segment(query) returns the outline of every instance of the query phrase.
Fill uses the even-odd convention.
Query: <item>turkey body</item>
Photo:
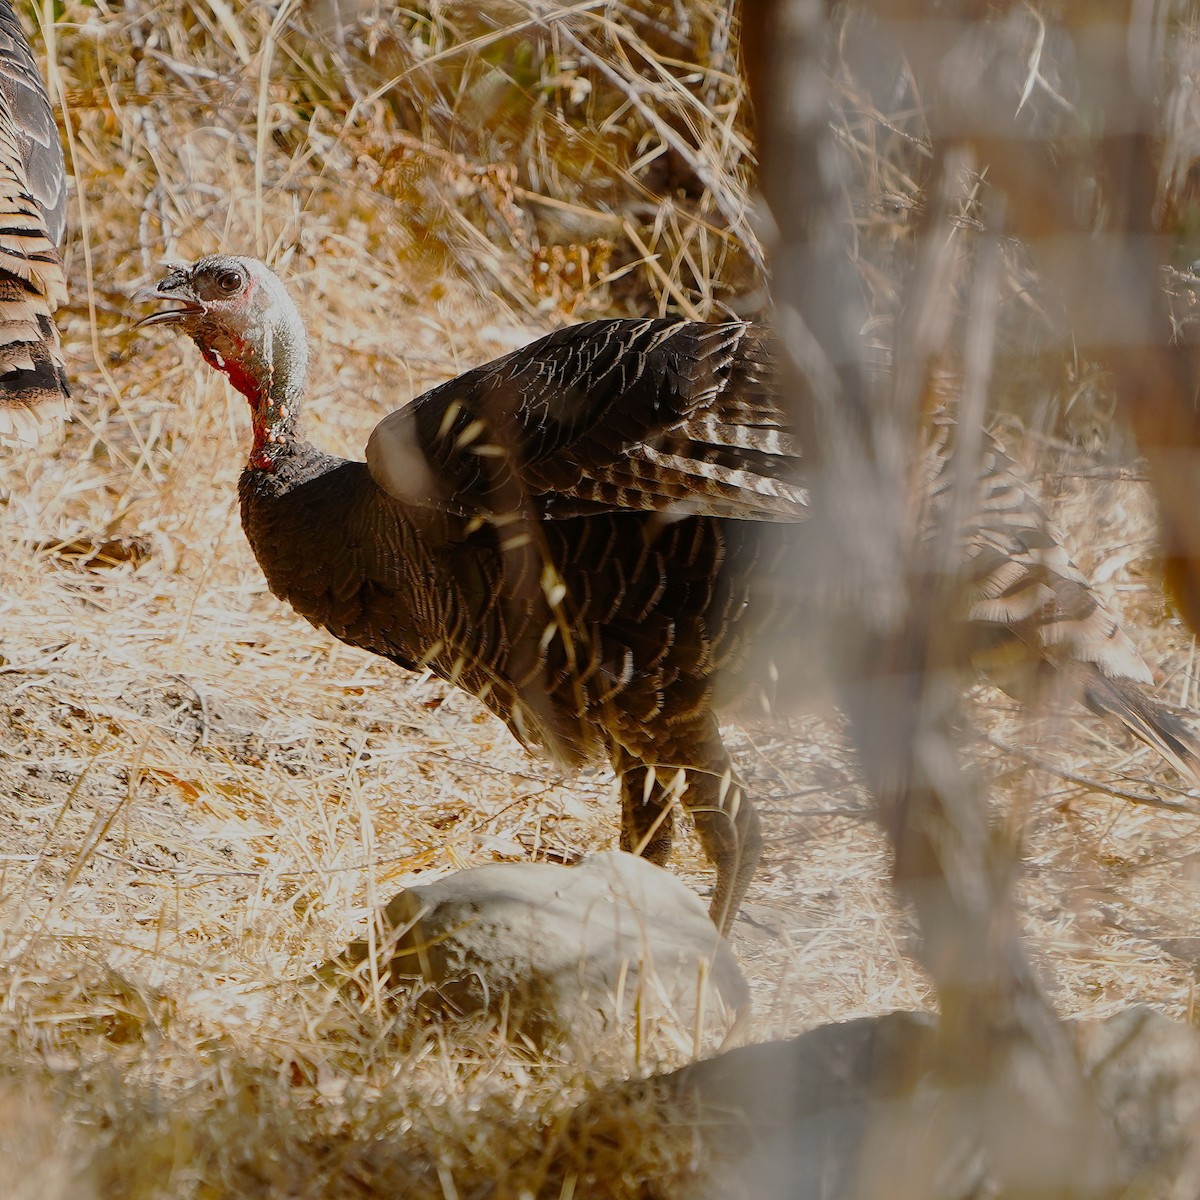
[[[813,604],[830,604],[814,573],[799,447],[781,402],[769,342],[749,325],[665,319],[600,321],[568,327],[426,392],[376,425],[361,463],[324,454],[300,435],[297,415],[307,375],[307,341],[298,312],[278,277],[253,258],[214,256],[170,272],[146,298],[172,303],[142,323],[179,324],[249,400],[254,441],[239,487],[243,527],[272,591],[316,626],[410,670],[427,669],[485,702],[524,744],[572,765],[598,759],[612,764],[622,791],[621,845],[662,863],[670,853],[674,808],[688,810],[717,873],[711,915],[728,929],[761,855],[758,817],[731,765],[717,726],[717,709],[747,695],[804,691]],[[926,531],[959,521],[953,579],[961,597],[961,627],[943,633],[996,669],[1017,666],[1008,687],[1039,693],[1048,678],[1062,693],[1121,723],[1193,779],[1200,759],[1188,728],[1144,691],[1152,676],[1130,639],[1076,566],[999,446],[985,437],[983,460],[965,483],[971,502],[957,506],[951,419],[938,418],[913,473]],[[855,672],[877,670],[851,638],[838,651]]]
[[[804,532],[802,494],[762,476],[761,494],[748,480],[784,450],[765,427],[759,446],[722,446],[720,430],[710,426],[706,451],[693,440],[701,430],[676,428],[675,439],[690,446],[673,479],[667,467],[653,476],[620,439],[605,470],[594,451],[585,476],[572,463],[587,435],[588,419],[536,416],[535,434],[504,428],[514,413],[530,423],[539,389],[530,387],[526,350],[451,381],[399,413],[405,452],[422,447],[405,480],[396,479],[394,444],[378,452],[393,462],[376,466],[333,458],[302,440],[285,440],[271,457],[270,470],[250,464],[239,485],[243,527],[272,591],[315,625],[408,669],[427,669],[485,702],[524,744],[571,766],[600,759],[611,764],[622,782],[622,846],[663,863],[670,853],[675,800],[690,811],[706,851],[719,868],[713,915],[722,923],[734,912],[761,851],[758,818],[736,779],[720,737],[715,710],[767,680],[766,637],[793,609],[783,578]],[[659,337],[677,338],[681,361],[716,359],[698,387],[725,388],[732,354],[735,375],[766,378],[759,350],[744,326],[728,326],[719,340],[705,327],[666,321],[603,323],[613,345],[644,346],[653,361],[638,368],[653,375]],[[594,349],[596,330],[580,325],[536,344],[543,363]],[[685,426],[659,379],[644,400],[663,404],[663,414],[630,417],[635,446],[647,419]],[[472,454],[462,435],[474,428],[479,448],[515,441],[503,454]],[[523,391],[506,406],[502,382],[511,370]],[[629,375],[612,385],[617,396],[637,387]],[[598,384],[581,403],[600,404],[606,389]],[[610,439],[614,427],[604,420],[594,434]],[[564,391],[546,401],[562,413]],[[541,385],[557,389],[552,369]]]
[[[63,155],[52,109],[25,36],[8,0],[0,0],[0,434],[34,441],[41,424],[65,414],[69,389],[59,339],[51,314],[67,299],[66,279],[58,249],[65,227],[66,181]]]
[[[569,765],[625,752],[645,762],[684,766],[664,748],[663,725],[678,732],[677,743],[710,721],[711,708],[733,701],[750,684],[758,637],[782,617],[776,576],[799,530],[708,515],[665,519],[657,512],[605,512],[539,521],[540,538],[533,554],[515,554],[503,547],[504,529],[454,514],[414,512],[404,502],[382,494],[365,463],[335,459],[299,442],[281,452],[274,472],[244,471],[239,486],[243,527],[272,591],[304,617],[350,644],[377,653],[410,670],[426,668],[482,699],[528,747],[541,749]],[[563,595],[555,605],[542,586],[549,566]],[[302,544],[294,537],[297,528],[309,533]]]

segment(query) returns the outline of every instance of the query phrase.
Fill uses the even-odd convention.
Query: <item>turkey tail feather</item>
[[[1200,744],[1184,720],[1149,697],[1140,685],[1133,680],[1112,678],[1096,672],[1086,686],[1084,700],[1087,707],[1100,716],[1116,720],[1138,739],[1162,756],[1189,782],[1200,784]]]

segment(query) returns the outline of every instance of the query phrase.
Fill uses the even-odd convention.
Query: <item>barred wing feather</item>
[[[800,450],[775,399],[770,363],[759,336],[744,324],[657,319],[599,321],[568,327],[431,390],[380,422],[368,443],[367,460],[376,483],[397,499],[471,516],[502,511],[512,503],[513,491],[533,499],[542,517],[558,518],[621,510],[789,522],[804,517],[805,494],[796,481]]]

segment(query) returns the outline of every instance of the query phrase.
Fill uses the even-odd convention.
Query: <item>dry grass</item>
[[[662,25],[658,5],[434,4],[412,9],[167,0],[98,7],[66,0],[49,56],[63,97],[77,194],[69,262],[74,302],[61,318],[78,415],[60,445],[0,459],[0,1195],[58,1197],[689,1195],[697,1166],[687,1130],[647,1137],[636,1099],[583,1132],[567,1125],[572,1105],[608,1078],[675,1060],[668,1049],[621,1040],[536,1059],[489,1025],[442,1028],[406,1009],[357,1008],[306,981],[306,970],[359,932],[376,904],[424,873],[532,855],[566,859],[615,842],[616,808],[604,773],[566,781],[518,751],[504,729],[470,700],[331,641],[269,596],[238,529],[233,489],[248,433],[242,405],[184,344],[131,331],[129,297],[161,261],[224,248],[269,256],[297,288],[317,348],[307,421],[323,446],[356,455],[377,418],[423,388],[565,319],[668,308],[704,316],[763,300],[746,216],[747,126],[716,0],[678,5],[691,24]],[[990,692],[975,707],[992,737],[1038,760],[982,748],[1004,814],[1028,833],[1025,903],[1033,943],[1064,1011],[1095,1014],[1141,1000],[1189,1017],[1197,961],[1195,819],[1129,804],[1077,780],[1149,795],[1159,768],[1077,713],[1032,723]],[[734,942],[756,994],[755,1038],[785,1035],[830,1020],[928,1003],[927,985],[905,955],[906,924],[885,889],[883,850],[834,721],[808,718],[785,730],[733,731],[768,828],[767,856]],[[1101,576],[1175,701],[1194,704],[1194,647],[1161,603],[1151,563],[1153,520],[1144,484],[1082,480],[1079,439],[1051,445],[1053,497],[1094,575]],[[860,151],[860,254],[882,321],[889,311],[889,265],[918,192],[916,131],[863,96],[846,104],[846,141]],[[711,882],[698,854],[685,845],[676,867],[700,889]],[[80,559],[101,542],[112,564]],[[1058,411],[1050,384],[1037,411]]]

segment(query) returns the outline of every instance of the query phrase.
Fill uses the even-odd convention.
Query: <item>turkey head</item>
[[[206,362],[226,375],[250,403],[254,434],[251,464],[270,470],[278,448],[296,437],[297,415],[307,376],[307,340],[302,319],[281,280],[263,264],[247,257],[219,255],[204,258],[191,265],[174,266],[155,286],[140,293],[137,299],[172,303],[137,322],[139,326],[171,324],[179,327],[193,339]]]

